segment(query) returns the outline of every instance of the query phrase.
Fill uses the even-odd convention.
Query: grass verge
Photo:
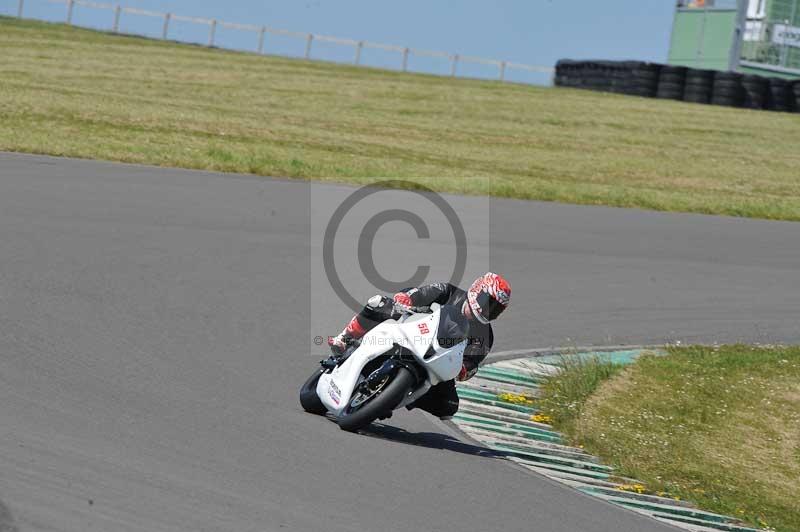
[[[563,356],[559,364],[560,372],[557,377],[548,379],[541,387],[542,395],[536,402],[552,424],[559,430],[567,434],[574,433],[574,425],[581,413],[586,402],[601,384],[623,370],[624,366],[613,363],[599,356],[582,357],[570,356]]]
[[[670,348],[668,356],[646,356],[602,384],[583,402],[578,414],[560,427],[574,440],[618,469],[619,474],[643,480],[649,491],[691,500],[704,509],[738,517],[753,525],[787,532],[800,530],[800,353],[799,347],[755,347],[736,346]]]
[[[108,34],[65,26],[0,17],[0,150],[364,184],[381,177],[416,179],[437,190],[518,198],[790,220],[800,220],[800,152],[796,149],[800,131],[800,115],[761,112],[581,91],[419,75],[241,53]]]

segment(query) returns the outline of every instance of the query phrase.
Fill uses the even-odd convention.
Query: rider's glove
[[[394,307],[395,313],[402,313],[408,311],[413,305],[413,303],[410,296],[403,292],[398,292],[393,296],[394,303]]]
[[[348,346],[348,340],[343,333],[341,333],[335,337],[329,336],[328,339],[328,344],[333,354],[340,356],[344,354]]]
[[[474,376],[477,372],[478,368],[476,367],[469,370],[466,365],[462,364],[461,370],[456,378],[457,381],[464,381],[468,380]]]

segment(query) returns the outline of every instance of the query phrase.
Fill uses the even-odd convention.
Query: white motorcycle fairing
[[[432,313],[406,314],[398,320],[390,319],[379,324],[364,336],[359,347],[339,366],[329,373],[320,376],[316,389],[318,397],[328,411],[338,417],[345,411],[357,386],[366,376],[362,375],[363,368],[371,361],[395,349],[395,344],[403,347],[412,354],[417,364],[428,372],[424,383],[411,393],[398,407],[408,404],[423,394],[433,385],[453,379],[458,375],[462,367],[464,350],[467,344],[466,339],[453,346],[441,346],[437,340],[437,333],[440,317],[440,306],[434,302],[431,306]],[[433,345],[433,353],[428,352]]]

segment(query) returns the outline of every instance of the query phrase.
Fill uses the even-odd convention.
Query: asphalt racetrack
[[[452,437],[441,424],[418,412],[400,412],[369,435],[346,434],[326,419],[302,413],[296,391],[325,350],[312,351],[311,336],[339,331],[351,312],[334,304],[322,309],[312,303],[311,199],[317,193],[335,202],[351,193],[352,187],[0,153],[0,530],[115,531],[446,531],[637,532],[675,529],[584,495],[491,458]],[[471,249],[513,282],[513,307],[496,326],[496,350],[571,344],[596,345],[684,342],[798,342],[800,336],[800,225],[796,224],[492,199],[488,240],[470,242]],[[380,234],[390,263],[403,264],[408,229],[396,223]]]

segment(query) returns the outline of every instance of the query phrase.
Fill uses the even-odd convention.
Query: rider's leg
[[[438,384],[434,386],[424,395],[406,408],[410,410],[414,408],[419,408],[432,414],[442,419],[450,419],[457,412],[459,405],[459,399],[457,394],[454,380],[450,380]]]
[[[343,353],[351,342],[362,337],[370,330],[380,323],[392,317],[393,301],[390,297],[376,295],[369,299],[367,303],[359,313],[354,316],[340,334],[334,337],[328,337],[328,343],[333,351],[339,353]]]

